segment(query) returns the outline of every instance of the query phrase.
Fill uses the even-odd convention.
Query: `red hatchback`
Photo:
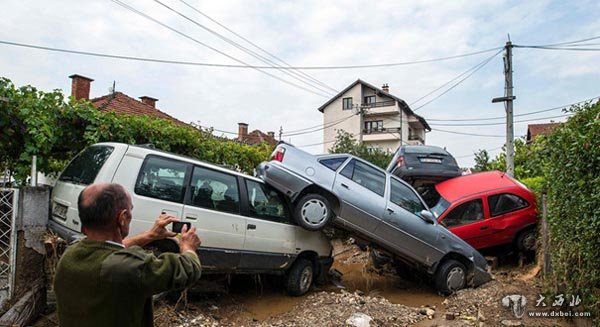
[[[502,245],[513,245],[522,251],[531,251],[535,250],[537,213],[535,202],[535,194],[518,181],[499,171],[491,171],[458,177],[439,183],[435,187],[440,196],[438,203],[431,210],[439,222],[476,249],[482,249]]]

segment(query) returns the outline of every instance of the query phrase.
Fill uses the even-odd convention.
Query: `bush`
[[[220,165],[234,166],[249,174],[259,162],[267,159],[273,149],[268,145],[252,146],[213,136],[210,130],[206,130],[190,125],[183,125],[161,119],[145,116],[117,114],[113,112],[100,112],[87,101],[65,100],[61,91],[43,92],[29,86],[17,88],[7,78],[0,78],[0,96],[6,100],[0,102],[0,128],[3,132],[0,136],[0,168],[9,170],[20,183],[24,183],[30,173],[32,156],[37,155],[37,170],[51,176],[60,172],[71,158],[87,146],[100,142],[119,142],[131,144],[140,144],[151,143],[160,149]]]
[[[338,130],[335,142],[330,151],[330,153],[348,153],[354,155],[370,162],[384,169],[386,169],[393,156],[394,155],[379,148],[370,148],[359,142],[349,133],[343,130]]]

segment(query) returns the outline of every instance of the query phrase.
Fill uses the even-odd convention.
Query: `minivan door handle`
[[[254,230],[256,229],[256,225],[252,224],[248,224],[247,227],[248,230]]]
[[[349,189],[348,185],[347,185],[343,183],[341,183],[341,186],[347,189]]]

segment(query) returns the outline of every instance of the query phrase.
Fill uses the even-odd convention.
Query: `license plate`
[[[431,158],[422,158],[419,160],[423,163],[438,163],[438,164],[442,162],[442,160],[441,159]]]
[[[67,210],[68,210],[67,206],[65,206],[61,204],[56,203],[54,204],[53,213],[54,215],[59,217],[63,219],[66,219]]]

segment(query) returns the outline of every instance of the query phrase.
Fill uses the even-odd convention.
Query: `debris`
[[[419,309],[419,313],[428,317],[428,319],[433,319],[433,318],[435,314],[435,310],[425,307],[423,307]]]
[[[363,313],[354,313],[351,317],[346,320],[346,324],[348,324],[357,327],[370,327],[370,322],[372,319],[371,317]]]
[[[504,326],[523,326],[523,323],[521,321],[511,320],[502,320],[501,323]]]
[[[445,319],[448,320],[454,320],[455,318],[455,313],[451,312],[446,312],[445,315]]]

